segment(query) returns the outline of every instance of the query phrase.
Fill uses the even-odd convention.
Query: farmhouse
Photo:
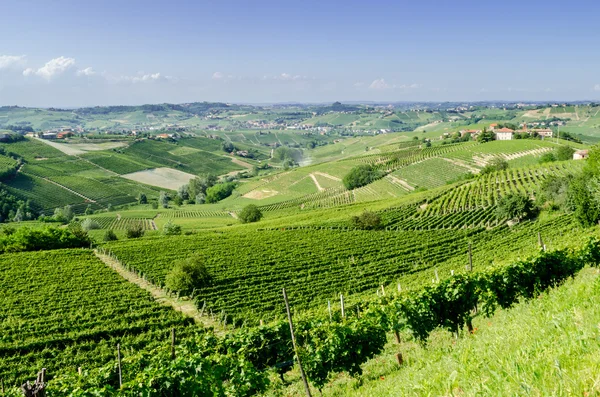
[[[461,130],[460,133],[461,137],[463,137],[468,134],[475,138],[481,133],[481,130]]]
[[[494,131],[496,135],[496,140],[512,140],[513,138],[514,130],[507,128],[500,128],[502,129],[494,130]]]
[[[536,133],[540,136],[545,137],[550,137],[550,139],[553,135],[553,131],[550,129],[536,129],[532,131]]]
[[[56,139],[56,138],[58,134],[53,132],[44,132],[46,133],[42,133],[41,138],[44,139]]]
[[[589,151],[587,150],[577,150],[573,155],[573,159],[575,160],[579,160],[588,158],[589,154]]]
[[[74,135],[71,131],[63,131],[59,133],[58,132],[57,137],[56,135],[57,139],[64,139],[68,137],[70,137]]]
[[[492,131],[496,130],[494,129],[499,125],[496,123],[492,123],[494,124],[490,124],[489,129]]]

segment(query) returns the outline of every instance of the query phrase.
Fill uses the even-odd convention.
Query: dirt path
[[[393,184],[399,185],[401,187],[410,192],[415,190],[416,189],[405,181],[392,175],[388,175],[387,177],[393,182]]]
[[[316,186],[318,190],[319,191],[323,191],[325,190],[319,183],[315,176],[316,175],[310,174],[309,175],[313,181]]]
[[[339,178],[322,172],[314,172],[315,175],[319,175],[324,177],[335,181],[340,182],[343,180]]]
[[[114,270],[126,280],[151,293],[155,300],[160,304],[172,307],[175,310],[180,312],[186,316],[194,319],[196,323],[201,324],[207,327],[213,326],[216,331],[222,331],[222,327],[207,316],[202,316],[200,312],[192,301],[183,299],[178,299],[174,297],[170,297],[167,292],[156,286],[146,281],[134,273],[127,270],[123,266],[119,261],[110,256],[103,254],[96,250],[94,250],[95,255],[105,264]]]
[[[471,172],[476,174],[480,172],[480,169],[477,168],[470,165],[463,161],[455,159],[451,159],[442,157],[439,158],[446,161],[447,161],[453,164],[467,169]]]

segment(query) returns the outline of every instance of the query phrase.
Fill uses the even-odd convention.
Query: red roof
[[[502,132],[509,133],[507,132],[513,133],[514,131],[514,130],[507,128],[504,128],[496,130],[496,132]]]

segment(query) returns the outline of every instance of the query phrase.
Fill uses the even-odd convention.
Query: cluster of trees
[[[349,190],[355,189],[360,187],[365,186],[383,177],[385,173],[381,171],[376,169],[371,165],[365,164],[367,165],[360,165],[352,168],[348,174],[344,176],[343,181],[344,186]]]
[[[542,155],[539,160],[540,163],[544,163],[558,161],[562,161],[571,160],[575,151],[574,149],[566,145],[562,145],[557,149],[551,152],[547,152]]]
[[[35,211],[32,209],[29,201],[24,201],[19,199],[5,190],[0,188],[0,223],[13,221],[18,222],[28,220],[35,219]]]
[[[273,157],[274,160],[282,162],[284,169],[288,169],[297,166],[302,159],[303,155],[301,150],[285,146],[281,146],[274,150]]]
[[[16,229],[9,227],[4,227],[0,236],[0,253],[57,249],[72,248],[89,247],[92,241],[88,234],[79,225],[74,223],[65,228],[61,228],[49,226],[41,229],[35,229],[27,227],[23,227]]]
[[[366,210],[359,216],[352,216],[351,221],[352,225],[357,228],[363,230],[378,230],[384,227],[381,221],[381,217],[377,213]]]
[[[536,199],[538,203],[541,207],[553,210],[561,210],[572,213],[582,226],[590,226],[598,224],[600,220],[600,148],[596,147],[590,151],[586,165],[581,173],[562,177],[552,176],[545,179],[538,192]]]

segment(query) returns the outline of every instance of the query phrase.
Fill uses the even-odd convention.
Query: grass
[[[393,342],[387,345],[385,353],[365,365],[364,383],[340,375],[325,391],[326,396],[515,396],[592,396],[600,394],[600,373],[596,370],[600,365],[600,345],[598,341],[598,325],[600,321],[600,280],[597,270],[586,268],[573,280],[531,301],[521,303],[512,309],[499,311],[493,318],[477,318],[474,322],[475,334],[455,339],[449,332],[439,331],[432,335],[426,347],[408,341],[399,346]],[[401,369],[396,365],[394,354],[401,351],[406,363]]]

